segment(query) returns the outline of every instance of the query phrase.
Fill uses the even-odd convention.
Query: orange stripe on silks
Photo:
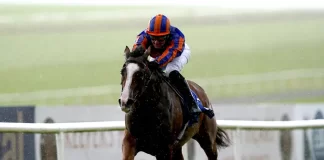
[[[144,37],[144,39],[141,44],[144,49],[148,48],[146,47],[148,43],[146,42],[148,42],[146,37]]]
[[[179,44],[177,50],[182,50],[184,46],[185,39],[182,37],[180,37],[179,40]]]
[[[162,65],[160,66],[164,67],[165,66],[177,56],[178,51],[182,50],[183,48],[184,42],[184,38],[180,37],[178,46],[172,53],[172,55],[170,59]],[[164,57],[168,55],[169,49],[173,47],[174,45],[174,43],[172,43],[172,45],[165,51],[164,52],[160,58],[157,60],[159,61],[164,58]]]
[[[172,42],[170,46],[164,51],[158,59],[157,61],[160,61],[168,55],[170,47],[171,48],[173,48],[174,44],[174,42]]]
[[[134,44],[133,45],[132,51],[133,51],[137,48],[137,44],[138,40],[140,37],[141,36],[137,36]]]
[[[137,48],[137,44],[134,44],[132,50],[133,51]]]
[[[156,16],[154,27],[154,31],[155,33],[159,33],[160,31],[162,20],[162,16],[160,15],[158,16]]]
[[[170,29],[170,26],[171,25],[167,25],[166,30],[167,31],[171,30]],[[169,20],[170,21],[171,20],[167,19],[167,24],[169,22],[169,24],[170,24]]]
[[[148,42],[146,37],[145,36],[142,42],[141,41],[141,46],[145,49],[146,49],[147,43]],[[138,46],[138,45],[136,42],[133,46],[132,51],[134,51]],[[138,35],[138,37],[139,37],[139,36]]]

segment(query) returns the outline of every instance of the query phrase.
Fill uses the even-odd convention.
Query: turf
[[[0,63],[0,93],[15,93],[44,90],[106,85],[112,84],[119,85],[120,76],[119,71],[123,62],[123,51],[126,45],[131,46],[136,36],[144,27],[137,27],[130,28],[108,28],[104,30],[69,31],[59,32],[26,32],[18,34],[5,34],[0,36],[0,52],[1,56]],[[183,73],[188,78],[205,78],[239,74],[250,74],[304,68],[324,68],[324,24],[324,19],[311,19],[307,20],[296,20],[227,24],[178,24],[179,28],[185,33],[186,40],[192,51],[192,56],[189,63],[185,66]],[[106,99],[100,98],[100,102],[109,103],[115,103],[118,94],[114,94]],[[207,88],[212,97],[217,97],[212,88]],[[301,89],[316,88],[319,86],[308,86]],[[71,97],[65,101],[73,101]],[[92,100],[85,100],[84,103],[90,102]],[[90,97],[84,99],[96,99]]]

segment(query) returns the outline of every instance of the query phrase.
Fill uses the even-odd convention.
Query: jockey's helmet
[[[150,19],[146,33],[150,35],[150,36],[154,36],[158,37],[162,36],[166,36],[170,34],[170,21],[166,16],[162,14],[159,14]]]

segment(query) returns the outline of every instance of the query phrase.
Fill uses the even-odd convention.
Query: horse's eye
[[[142,77],[143,75],[143,73],[141,72],[137,72],[135,76],[138,77]]]

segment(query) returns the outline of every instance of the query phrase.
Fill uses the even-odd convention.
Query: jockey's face
[[[166,43],[167,36],[150,36],[152,44],[153,44],[154,48],[158,49],[162,49]]]

